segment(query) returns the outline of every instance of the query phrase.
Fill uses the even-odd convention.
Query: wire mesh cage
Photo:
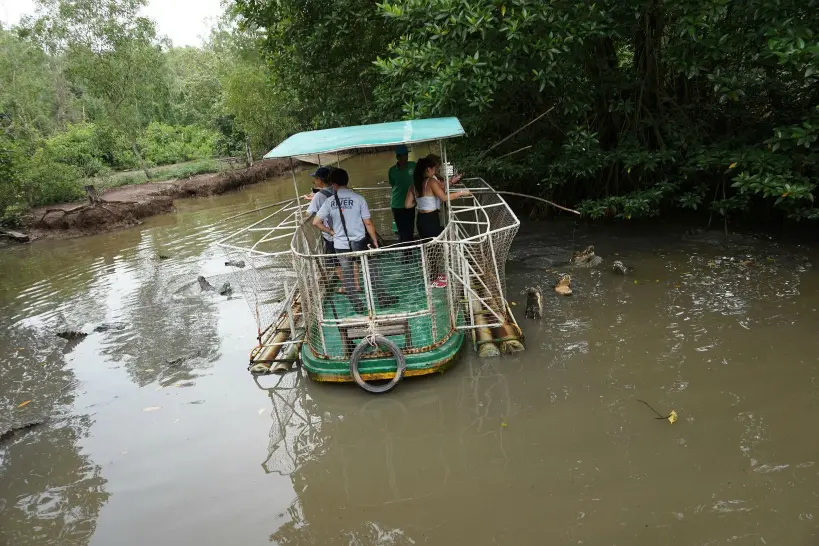
[[[267,329],[278,319],[287,305],[291,305],[298,286],[290,246],[293,235],[306,215],[306,204],[294,199],[272,206],[272,213],[221,240],[218,244],[226,256],[226,263],[231,269],[232,282],[238,287],[256,321],[258,336],[262,337]]]
[[[421,351],[444,342],[453,332],[445,269],[444,244],[436,241],[407,245],[388,244],[378,249],[337,254],[324,254],[320,247],[320,232],[310,224],[301,227],[293,239],[294,261],[308,333],[307,342],[311,351],[320,359],[347,360],[355,346],[368,334],[379,333],[394,341],[406,355]],[[369,357],[385,356],[373,350]]]
[[[461,303],[464,311],[455,315],[461,328],[498,327],[513,319],[507,304],[505,266],[511,244],[519,228],[519,221],[505,200],[499,195],[481,178],[463,179],[456,189],[466,189],[473,193],[471,199],[465,202],[455,202],[450,206],[448,223],[442,237],[447,249],[448,265],[451,273],[450,288],[452,301]]]
[[[505,201],[481,178],[462,180],[459,189],[470,189],[474,195],[448,203],[440,213],[440,220],[445,226],[440,237],[406,243],[395,243],[395,227],[390,206],[390,187],[385,184],[367,188],[352,188],[367,200],[380,247],[356,252],[327,253],[322,233],[306,218],[306,205],[295,200],[282,204],[275,212],[219,242],[234,267],[235,279],[256,318],[261,346],[267,333],[280,331],[288,320],[290,335],[302,330],[304,343],[316,360],[345,363],[361,340],[377,333],[393,341],[405,355],[423,353],[445,344],[458,329],[498,327],[506,323],[511,315],[505,299],[505,260],[520,223]],[[365,352],[364,359],[389,357],[375,346]]]

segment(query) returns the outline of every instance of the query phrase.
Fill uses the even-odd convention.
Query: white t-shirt
[[[334,231],[333,244],[336,249],[350,249],[349,241],[359,241],[365,238],[366,232],[363,220],[370,218],[370,212],[365,198],[345,187],[340,187],[337,192],[338,201],[334,196],[326,199],[316,215],[324,221],[328,222]],[[342,212],[344,216],[344,224],[340,221]],[[341,205],[341,213],[338,209],[337,201]],[[346,235],[344,228],[346,224]]]

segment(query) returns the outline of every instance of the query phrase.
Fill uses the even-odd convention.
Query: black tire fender
[[[382,394],[391,391],[403,378],[406,368],[406,359],[400,348],[394,342],[379,334],[375,334],[361,340],[354,350],[350,358],[350,370],[357,385],[366,391],[375,394]],[[358,368],[359,363],[364,352],[374,344],[383,346],[389,349],[392,353],[396,362],[396,372],[394,377],[387,383],[383,385],[372,385],[368,383],[362,378]]]

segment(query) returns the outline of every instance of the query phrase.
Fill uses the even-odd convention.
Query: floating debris
[[[672,409],[669,415],[665,416],[661,414],[646,402],[638,399],[637,401],[644,404],[655,413],[659,417],[655,417],[655,419],[662,420],[668,420],[671,424],[675,423],[678,419],[678,415],[676,411]]]

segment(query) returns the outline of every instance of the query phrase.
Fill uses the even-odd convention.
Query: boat
[[[250,353],[249,369],[255,373],[285,373],[298,363],[312,380],[326,382],[355,382],[369,392],[389,392],[402,378],[437,373],[452,365],[466,340],[484,357],[523,350],[523,336],[506,299],[505,261],[521,222],[507,203],[482,177],[461,178],[456,185],[449,183],[455,169],[447,160],[446,141],[466,135],[457,117],[392,122],[303,132],[291,136],[267,153],[264,158],[291,158],[294,198],[247,212],[263,217],[222,238],[218,243],[228,257],[238,285],[257,322],[257,345]],[[377,233],[384,238],[379,247],[344,255],[354,261],[364,309],[354,306],[347,294],[343,294],[331,259],[338,255],[325,255],[320,232],[306,215],[309,202],[300,196],[293,157],[310,156],[330,164],[336,154],[355,154],[358,150],[399,146],[433,146],[443,159],[446,191],[469,189],[472,195],[442,204],[444,231],[436,238],[399,244],[394,238],[389,185],[351,178],[349,188],[366,198]]]

